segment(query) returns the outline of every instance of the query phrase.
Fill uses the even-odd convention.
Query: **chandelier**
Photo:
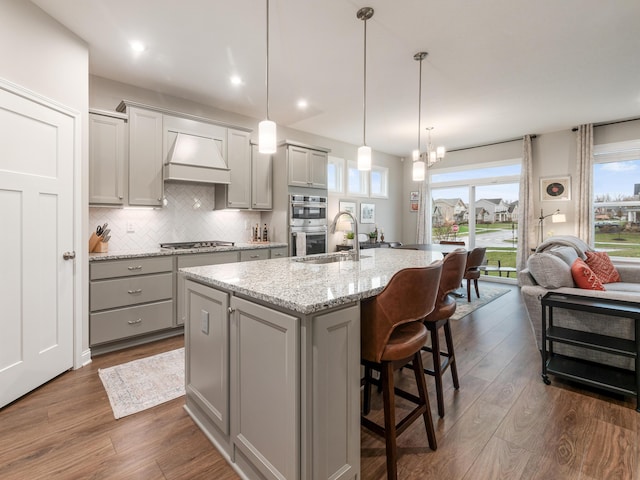
[[[431,131],[433,127],[425,128],[428,132],[428,141],[426,153],[421,151],[421,115],[422,93],[422,62],[428,54],[427,52],[419,52],[414,55],[414,60],[419,61],[419,84],[418,107],[418,140],[417,149],[413,151],[412,156],[413,160],[412,173],[412,177],[413,181],[424,181],[426,173],[426,168],[443,159],[446,152],[444,146],[439,146],[434,149],[431,140]]]

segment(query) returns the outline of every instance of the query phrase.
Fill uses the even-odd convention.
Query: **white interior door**
[[[74,117],[45,102],[5,89],[0,85],[0,254],[2,261],[0,280],[0,407],[4,406],[73,366],[74,286],[74,262],[62,259],[64,251],[73,251],[74,154]]]

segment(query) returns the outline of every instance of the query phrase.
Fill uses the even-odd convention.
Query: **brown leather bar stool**
[[[438,413],[440,417],[444,417],[444,406],[442,377],[446,369],[450,367],[455,390],[459,389],[459,385],[451,330],[449,320],[456,309],[456,301],[452,294],[460,285],[464,274],[467,257],[467,252],[463,249],[457,249],[444,257],[442,271],[434,310],[424,318],[424,323],[430,333],[431,341],[431,347],[424,346],[422,350],[432,352],[434,368],[433,370],[424,369],[424,373],[435,377]],[[441,351],[439,333],[440,328],[444,329],[447,351]]]
[[[478,285],[478,281],[481,272],[479,268],[483,263],[486,251],[486,247],[477,247],[470,252],[467,258],[465,273],[463,278],[467,280],[467,292],[468,302],[471,302],[471,292],[470,287],[472,279],[473,281],[477,297],[480,298]]]
[[[424,421],[430,448],[435,450],[437,445],[428,397],[426,384],[420,352],[428,337],[428,332],[422,321],[434,307],[442,267],[442,263],[438,261],[428,267],[403,269],[395,274],[381,293],[375,297],[361,302],[361,361],[365,368],[363,413],[360,424],[386,439],[387,477],[395,480],[397,476],[397,453],[396,438],[407,429],[409,425],[422,416]],[[401,367],[412,361],[418,392],[417,397],[394,386],[394,371]],[[366,417],[370,411],[371,383],[381,383],[383,392],[384,414],[384,428]],[[417,405],[410,413],[397,423],[395,419],[395,393]],[[380,381],[374,380],[371,375],[372,370],[380,371]]]

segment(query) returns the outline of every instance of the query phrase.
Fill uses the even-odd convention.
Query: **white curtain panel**
[[[593,246],[593,180],[592,176],[593,168],[593,124],[586,124],[578,127],[577,136],[577,151],[576,180],[573,184],[575,195],[575,220],[575,234],[586,243]]]
[[[533,167],[532,144],[530,135],[523,136],[523,149],[519,193],[518,224],[518,245],[516,262],[516,266],[519,271],[525,268],[530,252],[531,248],[535,246],[537,237],[534,208],[532,183],[533,177]]]
[[[416,243],[419,244],[427,243],[428,237],[427,227],[428,223],[427,219],[429,200],[428,202],[429,189],[427,183],[428,174],[426,174],[424,181],[420,182],[419,189],[419,197],[418,214],[416,234]]]

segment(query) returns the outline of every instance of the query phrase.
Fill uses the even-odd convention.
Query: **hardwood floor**
[[[512,287],[509,293],[452,324],[461,388],[453,391],[450,372],[445,373],[445,417],[440,420],[436,413],[435,387],[431,376],[427,380],[438,441],[438,451],[429,450],[423,423],[417,421],[399,438],[398,478],[412,480],[435,478],[445,480],[546,479],[607,480],[611,479],[640,480],[638,414],[635,410],[635,400],[612,397],[552,378],[552,384],[548,387],[540,380],[540,358],[517,288]],[[179,337],[96,357],[90,365],[64,374],[0,411],[0,479],[7,479],[235,479],[239,478],[182,409],[183,397],[116,421],[96,371],[103,368],[182,346],[184,341]],[[362,480],[386,479],[384,442],[362,428]],[[373,389],[372,410],[381,415],[381,398]],[[410,381],[412,373],[407,368],[400,374],[401,382]],[[424,353],[425,366],[429,364],[430,354]],[[403,408],[403,401],[398,398],[396,407]]]

